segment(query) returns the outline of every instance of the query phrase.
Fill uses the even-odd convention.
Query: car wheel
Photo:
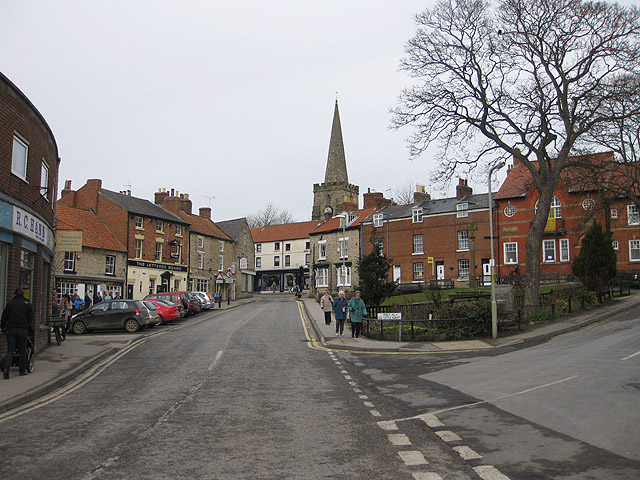
[[[134,319],[127,319],[125,323],[125,328],[127,332],[135,332],[139,330],[140,326],[138,322]]]
[[[81,321],[77,321],[72,324],[72,329],[73,333],[78,334],[82,334],[86,332],[87,330],[86,325]]]

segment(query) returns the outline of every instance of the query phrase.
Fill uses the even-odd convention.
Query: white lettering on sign
[[[45,244],[47,243],[47,231],[48,229],[46,225],[36,217],[14,205],[13,210],[13,231],[24,235],[40,243]]]
[[[377,315],[377,319],[380,320],[402,320],[402,314],[399,312],[395,313],[378,313]]]

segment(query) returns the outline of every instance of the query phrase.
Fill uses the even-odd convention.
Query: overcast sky
[[[243,217],[264,208],[269,202],[291,213],[297,221],[310,220],[314,184],[324,181],[334,103],[338,96],[349,178],[364,193],[369,189],[391,195],[391,191],[410,182],[429,185],[430,171],[436,166],[430,154],[410,163],[406,141],[411,130],[391,131],[389,109],[395,105],[400,92],[412,79],[397,70],[406,42],[415,32],[414,15],[429,5],[430,0],[374,1],[326,0],[322,2],[286,1],[142,0],[34,0],[3,2],[0,18],[0,70],[25,93],[46,119],[57,140],[61,160],[59,188],[69,179],[76,190],[92,178],[102,178],[104,188],[116,191],[130,189],[134,196],[151,200],[159,187],[190,194],[194,209],[211,205],[214,221]],[[470,182],[476,193],[486,192],[486,184]],[[430,189],[434,197],[444,196],[435,187]]]

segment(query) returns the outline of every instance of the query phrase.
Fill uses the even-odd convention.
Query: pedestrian
[[[320,305],[323,311],[326,325],[331,325],[331,314],[333,307],[333,299],[329,293],[329,291],[325,291],[323,295],[320,300]]]
[[[69,294],[64,294],[62,304],[63,313],[65,321],[65,330],[68,330],[69,328],[70,319],[72,315],[72,311],[73,303]]]
[[[108,291],[106,291],[104,295],[104,301],[107,301],[112,300],[111,293]]]
[[[58,301],[58,295],[57,290],[53,289],[52,302],[52,311],[51,316],[53,317],[57,317],[58,315],[59,308]]]
[[[97,293],[94,295],[93,303],[94,305],[102,302],[103,301],[102,297],[99,292],[95,292]]]
[[[115,295],[114,299],[122,299],[121,294],[120,296],[120,292],[116,292]]]
[[[88,292],[85,293],[84,302],[84,307],[85,309],[89,308],[92,304],[92,300]]]
[[[351,323],[352,337],[359,338],[361,331],[363,320],[363,318],[367,316],[367,311],[364,302],[360,297],[361,292],[357,290],[354,297],[350,300],[348,305],[349,315]]]
[[[2,315],[0,322],[0,328],[5,334],[7,338],[7,353],[2,366],[5,380],[9,378],[9,373],[14,353],[17,345],[19,354],[19,369],[20,375],[27,375],[26,351],[28,339],[28,335],[32,335],[34,331],[33,322],[33,309],[31,304],[24,296],[24,291],[20,288],[16,288],[14,297],[7,305]]]
[[[333,305],[333,309],[335,317],[336,323],[336,336],[338,335],[343,336],[344,326],[345,321],[347,314],[347,307],[348,303],[344,295],[344,291],[339,291],[338,298],[334,300]]]
[[[84,305],[84,301],[82,299],[78,294],[79,293],[75,293],[73,301],[73,306],[74,314],[79,312],[82,311]]]

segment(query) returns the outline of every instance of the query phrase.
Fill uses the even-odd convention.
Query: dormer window
[[[414,207],[412,210],[412,223],[422,223],[423,219],[423,211],[422,207]]]
[[[461,203],[456,205],[457,214],[457,218],[464,218],[468,217],[468,203],[464,202],[466,203]]]
[[[373,226],[377,228],[382,227],[383,223],[383,214],[381,213],[377,213],[373,215]]]

